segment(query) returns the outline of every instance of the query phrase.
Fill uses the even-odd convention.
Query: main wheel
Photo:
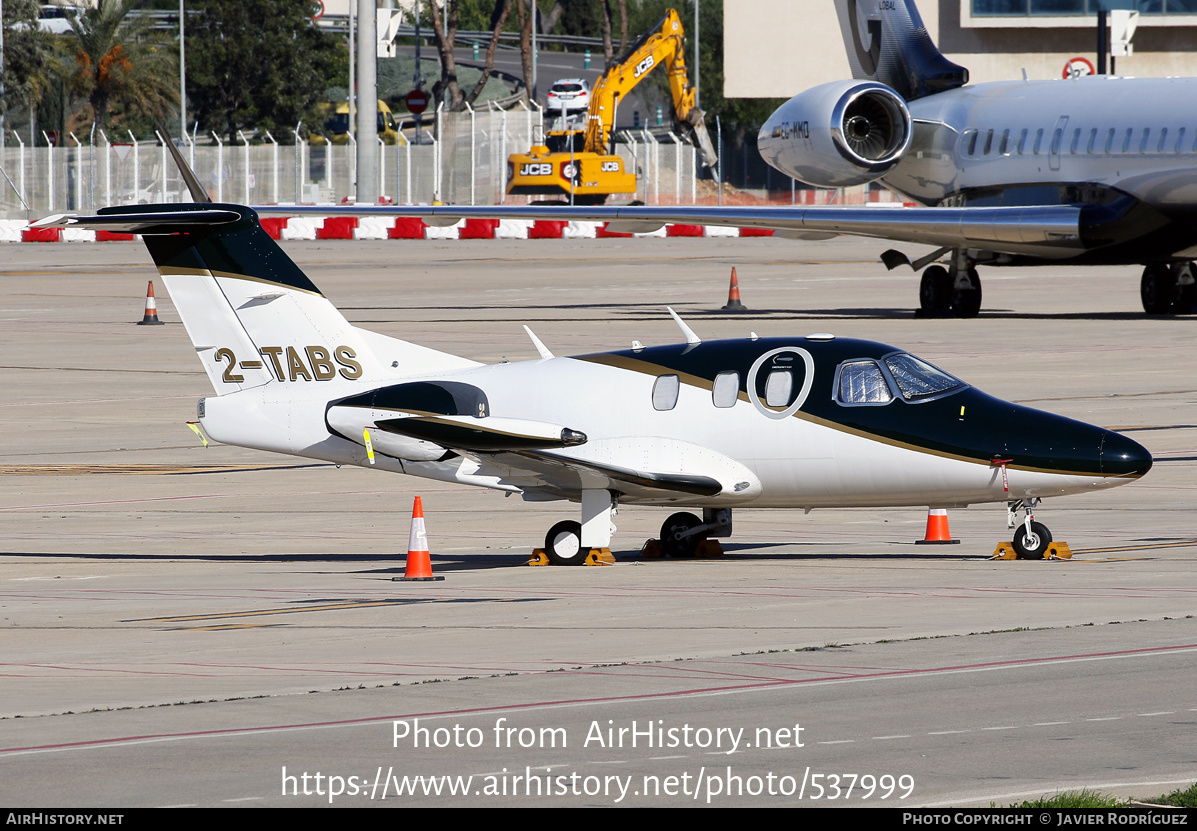
[[[923,313],[929,314],[950,308],[952,288],[951,279],[947,269],[939,265],[932,265],[924,270],[920,283],[920,308]]]
[[[969,288],[960,288],[953,286],[951,294],[951,307],[958,318],[972,318],[978,315],[982,302],[982,293],[981,282],[975,267],[969,266],[968,271]]]
[[[697,534],[683,538],[679,536],[703,523],[695,514],[680,512],[670,516],[662,526],[660,536],[662,550],[669,556],[675,558],[694,558],[701,536]]]
[[[1176,297],[1176,273],[1165,263],[1152,263],[1145,266],[1141,279],[1141,301],[1146,314],[1156,315],[1170,313],[1173,309]]]
[[[1197,300],[1197,286],[1192,279],[1197,275],[1197,264],[1190,261],[1173,265],[1172,270],[1174,281],[1174,299],[1173,310],[1175,314],[1187,315],[1193,313],[1195,300]]]
[[[555,565],[580,565],[585,561],[587,552],[581,545],[581,524],[575,521],[568,520],[557,523],[549,530],[545,540],[545,552],[551,563]]]
[[[1015,532],[1012,543],[1018,558],[1023,559],[1043,559],[1048,547],[1052,541],[1052,535],[1046,526],[1038,522],[1032,521],[1030,534],[1028,533],[1025,524],[1020,524]]]

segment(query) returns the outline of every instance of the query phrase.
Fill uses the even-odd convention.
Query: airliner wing
[[[433,225],[451,224],[462,218],[482,218],[605,222],[612,232],[649,233],[669,224],[713,225],[775,230],[780,236],[815,239],[844,234],[948,248],[969,248],[1003,253],[1065,259],[1088,249],[1082,231],[1104,219],[1099,206],[961,207],[767,207],[562,207],[534,206],[297,206],[256,208],[260,213],[377,216],[420,216]]]

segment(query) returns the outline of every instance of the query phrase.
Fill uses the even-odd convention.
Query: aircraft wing
[[[671,223],[770,229],[784,237],[818,239],[844,234],[948,248],[968,248],[1003,253],[1065,259],[1086,251],[1085,230],[1107,219],[1101,207],[1068,205],[1017,207],[812,207],[788,206],[766,207],[586,207],[530,205],[526,206],[266,206],[254,208],[261,214],[297,215],[420,216],[431,226],[451,225],[464,218],[481,218],[605,222],[612,232],[649,233]]]
[[[543,452],[521,454],[524,466],[532,470],[538,470],[545,479],[565,491],[576,491],[584,487],[600,487],[620,491],[630,491],[639,495],[694,495],[707,497],[719,495],[725,488],[718,479],[695,472],[673,473],[644,471]],[[570,483],[564,487],[558,481],[564,478]],[[572,480],[576,475],[579,485],[573,485]]]
[[[713,449],[666,437],[624,437],[591,441],[574,451],[551,449],[528,449],[489,455],[473,454],[486,469],[501,468],[495,471],[506,482],[529,492],[577,499],[584,488],[618,491],[631,501],[665,502],[694,497],[714,497],[749,502],[760,496],[762,486],[756,474],[743,464]]]

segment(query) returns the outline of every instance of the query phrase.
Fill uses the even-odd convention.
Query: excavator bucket
[[[705,124],[703,111],[694,106],[688,114],[687,122],[691,132],[693,142],[700,152],[705,167],[714,169],[719,161],[710,136]]]

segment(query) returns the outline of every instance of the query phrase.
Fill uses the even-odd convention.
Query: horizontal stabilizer
[[[31,223],[32,228],[73,228],[127,233],[150,234],[168,234],[186,230],[190,228],[228,224],[236,222],[241,218],[239,213],[230,210],[216,209],[165,211],[139,213],[119,213],[80,217],[67,214],[53,215]]]

